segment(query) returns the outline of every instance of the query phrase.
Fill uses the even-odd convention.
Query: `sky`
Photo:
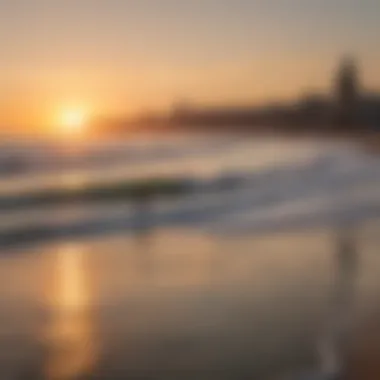
[[[239,104],[257,104],[272,100],[292,99],[307,91],[330,91],[332,77],[342,56],[349,53],[357,58],[363,86],[375,89],[380,87],[380,51],[378,43],[380,32],[380,2],[376,0],[0,0],[0,44],[2,51],[0,62],[0,124],[5,128],[24,126],[35,128],[54,124],[62,109],[80,107],[95,115],[113,116],[130,115],[146,111],[167,110],[178,101],[208,105]]]

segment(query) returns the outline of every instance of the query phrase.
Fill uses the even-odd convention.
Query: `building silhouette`
[[[240,129],[251,131],[309,132],[313,133],[336,132],[362,132],[366,130],[380,130],[380,92],[375,89],[362,88],[355,59],[351,57],[344,57],[340,62],[328,92],[317,92],[308,90],[302,93],[295,99],[276,101],[276,99],[261,105],[233,104],[227,104],[216,106],[210,106],[194,103],[181,98],[176,101],[169,112],[159,113],[143,113],[135,119],[129,120],[111,120],[101,121],[98,129],[109,134],[112,131],[129,133],[133,130],[140,131],[144,129],[160,130],[164,128],[186,128],[217,131],[222,130]]]
[[[338,72],[336,84],[336,97],[337,121],[338,125],[344,128],[353,126],[358,122],[358,103],[359,99],[358,78],[358,71],[355,62],[352,58],[348,57],[343,59]]]

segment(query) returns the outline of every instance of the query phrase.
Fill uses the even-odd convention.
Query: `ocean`
[[[98,184],[145,178],[186,178],[189,185],[188,193],[175,198],[153,199],[148,208],[144,231],[135,228],[140,211],[129,201],[4,208],[0,220],[0,377],[6,379],[248,379],[279,379],[288,374],[322,369],[320,346],[332,321],[337,319],[335,294],[350,288],[347,334],[354,343],[358,332],[376,313],[376,300],[380,293],[380,257],[377,252],[380,209],[380,158],[370,155],[352,143],[310,138],[258,137],[239,135],[183,134],[179,135],[145,136],[126,140],[94,142],[4,141],[0,146],[0,198],[3,203],[38,191],[74,189]],[[336,264],[340,233],[344,227],[355,233],[355,250],[360,256],[360,266],[348,282],[340,283],[341,271]],[[20,231],[49,231],[37,239],[7,239],[13,232]],[[233,186],[219,187],[220,180],[233,182]]]

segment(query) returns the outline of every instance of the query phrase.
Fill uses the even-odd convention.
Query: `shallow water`
[[[66,379],[91,378],[120,379],[131,378],[164,379],[186,378],[190,379],[269,378],[292,371],[318,367],[318,344],[329,320],[336,276],[335,267],[335,231],[324,230],[253,237],[248,235],[231,238],[217,237],[184,229],[162,229],[145,236],[123,237],[49,245],[43,247],[2,253],[0,260],[0,378],[31,379]],[[361,227],[359,239],[361,263],[353,304],[352,329],[374,311],[374,302],[380,294],[380,258],[376,251],[378,226]]]

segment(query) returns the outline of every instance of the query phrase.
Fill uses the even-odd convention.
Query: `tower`
[[[344,128],[352,126],[356,123],[357,115],[358,85],[358,77],[356,64],[352,58],[344,58],[338,71],[336,83],[336,90],[337,120],[339,126]]]

